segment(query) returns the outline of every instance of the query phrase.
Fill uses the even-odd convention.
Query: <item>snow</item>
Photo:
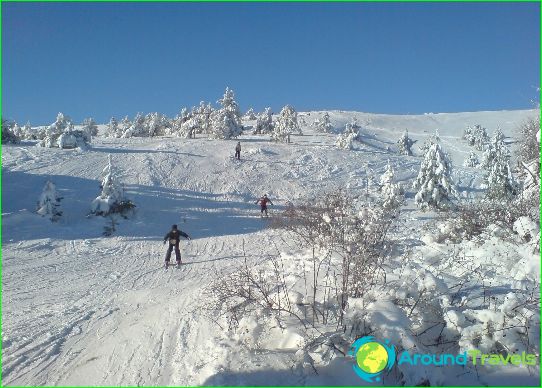
[[[363,385],[352,369],[352,361],[331,351],[328,346],[311,347],[302,326],[292,318],[284,325],[263,308],[243,316],[231,331],[207,296],[218,280],[233,275],[245,264],[271,279],[274,273],[269,258],[278,255],[287,275],[284,280],[293,301],[301,307],[311,301],[304,278],[311,265],[310,253],[293,244],[280,230],[269,228],[275,214],[282,212],[287,206],[341,187],[356,195],[365,195],[369,178],[378,179],[389,167],[394,169],[394,183],[410,188],[423,161],[418,147],[438,130],[442,145],[454,163],[453,179],[468,196],[478,193],[484,172],[461,164],[473,150],[461,137],[466,127],[479,124],[492,133],[498,126],[507,137],[514,138],[518,125],[538,111],[517,111],[448,113],[403,116],[337,111],[328,111],[335,133],[316,133],[311,127],[315,119],[321,120],[326,112],[297,112],[302,134],[291,134],[291,144],[271,142],[269,134],[244,134],[233,140],[168,137],[93,138],[87,150],[36,147],[36,141],[27,140],[17,145],[3,145],[2,160],[2,260],[2,373],[4,385]],[[350,300],[346,315],[348,322],[361,322],[379,330],[377,334],[406,349],[418,348],[429,351],[417,336],[440,313],[447,324],[442,336],[457,337],[461,350],[472,343],[471,337],[488,325],[514,321],[510,312],[524,301],[529,289],[540,281],[540,257],[526,237],[539,233],[539,220],[519,219],[512,231],[495,224],[480,240],[451,244],[445,240],[451,225],[434,226],[435,213],[418,210],[414,202],[414,191],[408,189],[398,226],[391,233],[395,244],[387,265],[388,284],[366,295],[366,299]],[[425,380],[435,384],[498,384],[518,381],[526,385],[538,385],[538,368],[480,368],[476,371],[425,367],[416,369],[404,367],[384,379],[385,385],[416,384]],[[130,218],[116,217],[116,231],[109,237],[102,236],[109,218],[89,215],[110,153],[127,196],[138,206]],[[164,270],[165,249],[161,239],[174,223],[193,238],[180,243],[184,267]],[[53,181],[62,200],[62,216],[55,224],[35,212],[36,201],[46,181]],[[359,124],[358,139],[348,152],[334,146],[338,133],[354,120]],[[522,350],[521,333],[510,332],[507,337],[484,338],[478,347],[490,349],[496,340]],[[271,220],[260,219],[255,201],[266,192],[272,201]],[[415,143],[412,156],[398,154],[396,143],[406,129]],[[529,335],[539,340],[539,324],[526,307],[519,307],[532,324]],[[479,278],[500,304],[482,306],[483,292]],[[340,350],[349,346],[321,325],[330,342]],[[416,297],[422,301],[408,314],[396,301],[412,302]],[[241,161],[232,160],[237,140],[242,143]],[[473,290],[469,295],[456,290],[460,280]],[[322,222],[330,223],[333,216],[324,213]],[[98,134],[105,134],[107,125],[98,125]],[[408,251],[410,259],[405,262],[403,254]]]

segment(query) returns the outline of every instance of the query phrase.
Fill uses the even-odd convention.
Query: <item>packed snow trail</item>
[[[392,116],[329,112],[336,129],[356,116],[363,129],[366,141],[355,151],[339,151],[334,147],[335,135],[316,134],[303,127],[304,136],[293,136],[291,145],[269,143],[267,136],[245,135],[239,139],[243,145],[240,162],[232,160],[236,141],[166,138],[94,139],[91,149],[84,151],[37,148],[33,142],[3,147],[2,282],[2,376],[4,385],[196,385],[206,383],[243,383],[223,371],[265,367],[289,372],[293,354],[284,351],[269,355],[244,353],[236,342],[223,341],[224,331],[213,322],[213,312],[205,309],[204,291],[216,278],[236,269],[246,258],[255,265],[276,253],[272,240],[280,246],[281,234],[266,228],[268,221],[260,219],[256,200],[266,192],[276,206],[269,207],[271,214],[284,208],[286,204],[337,188],[345,188],[354,192],[364,190],[367,175],[380,176],[390,159],[399,181],[408,184],[415,176],[421,161],[419,157],[403,157],[385,148],[394,145],[407,124],[415,122],[427,138],[437,125],[442,136],[460,136],[465,126],[480,123],[488,127],[497,122],[508,132],[532,111],[470,114],[413,116],[407,120]],[[136,205],[136,214],[130,219],[116,218],[117,225],[112,237],[102,237],[104,227],[111,223],[107,217],[87,217],[92,200],[99,194],[100,175],[110,153],[127,191],[127,195]],[[54,223],[35,214],[33,209],[47,179],[52,180],[63,199],[61,203],[62,218]],[[184,266],[164,270],[165,245],[161,241],[173,223],[194,239],[180,242]],[[450,149],[455,165],[459,166],[464,156],[461,149]],[[472,178],[464,189],[471,189],[475,176],[471,170],[458,167],[458,172]],[[423,217],[410,207],[408,215],[416,223]]]

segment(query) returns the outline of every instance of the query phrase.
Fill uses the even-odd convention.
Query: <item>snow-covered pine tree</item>
[[[227,87],[223,98],[218,100],[221,107],[213,112],[210,116],[211,125],[209,135],[210,138],[219,139],[230,139],[239,136],[242,132],[241,117],[238,105],[234,98],[234,92]]]
[[[415,196],[415,201],[417,205],[423,209],[429,208],[438,209],[447,209],[451,204],[451,197],[457,196],[455,186],[451,178],[452,165],[448,155],[444,152],[439,144],[437,143],[431,145],[425,154],[420,169],[419,173],[412,187],[418,190]]]
[[[401,137],[398,141],[397,144],[399,152],[402,155],[412,155],[411,147],[415,142],[408,137],[408,130],[405,130],[405,131]]]
[[[467,141],[469,145],[475,147],[478,151],[483,151],[489,141],[489,137],[487,133],[486,129],[479,124],[474,125],[476,126],[471,127],[467,127],[464,132],[463,137]]]
[[[59,197],[56,191],[56,187],[51,181],[47,181],[37,203],[37,213],[42,216],[46,216],[53,222],[58,220],[62,214],[60,207],[60,201],[63,197]]]
[[[67,116],[62,113],[58,113],[57,117],[55,122],[47,127],[44,132],[44,136],[38,145],[42,147],[52,148],[58,146],[58,141],[59,137],[63,134],[66,129],[70,130],[69,129],[71,123],[71,119]]]
[[[420,154],[426,155],[425,154],[429,149],[432,145],[440,142],[440,138],[439,134],[438,129],[436,129],[435,134],[429,136],[420,147]]]
[[[346,133],[339,134],[336,140],[336,146],[340,149],[348,150],[352,150],[353,148],[353,142],[356,137],[356,133],[348,133],[344,132]]]
[[[475,167],[479,165],[480,163],[477,155],[475,152],[471,151],[468,156],[464,161],[463,165],[465,166],[463,167]]]
[[[106,128],[106,136],[109,137],[118,137],[120,136],[119,131],[120,131],[119,124],[116,118],[112,116]]]
[[[148,136],[148,132],[147,127],[145,120],[145,116],[141,113],[137,112],[136,116],[130,126],[126,129],[124,131],[121,137],[125,138],[136,137],[143,137]]]
[[[525,122],[520,128],[521,137],[519,149],[518,165],[519,165],[520,176],[523,182],[522,193],[522,198],[527,199],[531,199],[533,203],[539,204],[540,188],[540,117],[536,117]]]
[[[256,120],[257,118],[257,117],[252,107],[250,107],[248,111],[247,111],[243,117],[246,120]]]
[[[101,185],[102,193],[91,203],[91,213],[97,215],[105,216],[114,213],[119,213],[123,215],[128,211],[134,208],[135,206],[130,200],[125,197],[124,189],[112,164],[111,154],[108,154],[108,164],[103,171],[103,177]]]
[[[357,122],[356,118],[353,118],[351,122],[346,124],[343,133],[348,134],[352,133],[355,135],[354,139],[357,140],[360,138],[360,131],[361,127],[357,124]]]
[[[302,135],[302,131],[298,124],[297,119],[297,112],[291,105],[287,105],[282,108],[273,131],[271,134],[271,138],[275,141],[282,142],[290,142],[290,135],[296,132]]]
[[[157,112],[153,112],[155,113],[150,113],[145,116],[145,124],[147,136],[153,137],[156,136],[160,136],[165,134],[165,129],[167,124],[164,116]]]
[[[483,156],[482,167],[488,171],[485,176],[483,185],[486,189],[486,197],[491,200],[508,200],[514,197],[519,191],[519,187],[512,174],[510,166],[510,152],[504,141],[505,136],[500,129],[497,129]]]
[[[5,119],[2,118],[1,127],[2,136],[1,137],[1,143],[3,144],[7,144],[9,143],[14,144],[19,143],[20,139],[14,132],[13,129],[15,127],[16,123],[12,121]]]
[[[333,126],[330,120],[330,117],[328,113],[329,112],[325,112],[321,119],[316,119],[313,124],[313,128],[316,132],[320,132],[329,133],[333,131]]]
[[[82,126],[82,130],[87,133],[91,136],[97,136],[98,134],[98,127],[95,122],[93,118],[85,118],[83,121]]]
[[[264,112],[263,112],[258,116],[253,134],[264,134],[273,133],[274,127],[272,116],[271,108],[267,107]]]
[[[394,209],[399,207],[405,201],[403,196],[404,192],[400,184],[394,183],[394,172],[388,159],[387,169],[380,178],[380,191],[382,195],[382,205],[384,209]]]
[[[27,122],[23,127],[22,129],[23,133],[23,138],[26,139],[30,140],[34,140],[38,139],[38,132],[37,128],[32,128],[32,125],[31,127],[30,122]]]
[[[206,103],[203,101],[201,101],[198,107],[192,109],[194,122],[194,130],[195,128],[194,136],[195,138],[195,133],[209,134],[212,124],[211,121],[211,117],[214,111],[210,103]]]
[[[497,129],[494,134],[485,152],[484,152],[481,165],[484,168],[489,170],[494,163],[495,159],[503,159],[508,162],[510,159],[510,152],[504,141],[505,136],[500,129]]]

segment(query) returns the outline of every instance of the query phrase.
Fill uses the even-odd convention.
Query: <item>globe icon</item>
[[[388,362],[388,354],[385,348],[380,343],[376,342],[368,342],[360,347],[356,355],[357,366],[358,365],[360,369],[367,373],[372,374],[378,373],[382,371],[386,366]]]

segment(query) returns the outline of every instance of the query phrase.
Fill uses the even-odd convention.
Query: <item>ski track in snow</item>
[[[5,385],[198,385],[230,366],[229,357],[236,349],[216,340],[218,328],[201,308],[202,291],[220,274],[227,274],[243,262],[243,244],[250,259],[256,263],[276,252],[272,242],[277,232],[265,228],[267,221],[260,219],[255,199],[267,192],[275,203],[270,212],[280,211],[287,203],[337,187],[362,190],[367,173],[366,166],[378,178],[390,159],[399,181],[409,184],[416,175],[421,158],[400,156],[387,150],[411,123],[392,117],[358,114],[367,142],[358,145],[358,151],[341,151],[334,148],[335,134],[315,134],[304,127],[305,136],[292,136],[292,145],[270,143],[265,136],[243,135],[242,162],[232,160],[234,141],[166,138],[140,139],[115,139],[95,138],[89,151],[77,151],[37,148],[30,141],[17,146],[4,146],[2,157],[4,189],[3,194],[3,289],[2,376]],[[97,196],[100,175],[110,152],[130,196],[138,208],[132,220],[119,220],[118,230],[111,238],[100,237],[106,220],[99,217],[86,218],[91,200]],[[464,128],[491,117],[488,126],[507,114],[482,112],[455,117],[449,125],[446,116],[417,116],[422,129],[411,128],[410,136],[418,139],[417,147],[438,127],[446,150],[452,154],[457,174],[465,179],[464,189],[473,189],[477,176],[472,169],[461,168],[461,162],[469,148],[459,139]],[[32,208],[49,176],[63,195],[64,220],[54,225],[32,213]],[[166,248],[160,241],[173,222],[193,237],[192,241],[182,241],[181,246],[184,266],[164,270],[163,261]],[[533,111],[510,113],[503,130],[510,131]],[[354,113],[331,112],[331,120],[339,127],[350,121]],[[280,357],[274,366],[289,369],[287,354],[282,365]],[[420,214],[410,206],[411,219],[414,223]],[[235,369],[254,367],[248,362]]]

